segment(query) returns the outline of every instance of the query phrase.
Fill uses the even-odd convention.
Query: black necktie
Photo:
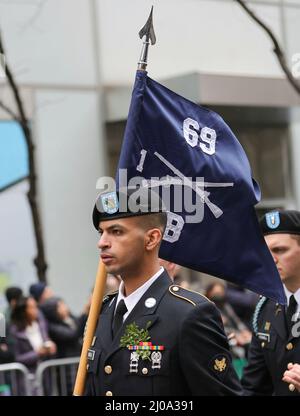
[[[113,328],[112,326],[113,334],[113,336],[114,338],[118,331],[121,327],[123,323],[123,317],[126,312],[127,312],[127,308],[123,299],[118,303],[113,322]]]
[[[292,327],[295,322],[295,321],[292,320],[295,313],[296,313],[297,309],[297,302],[295,299],[294,295],[291,295],[289,301],[289,303],[286,314],[289,331],[290,333],[292,328]]]

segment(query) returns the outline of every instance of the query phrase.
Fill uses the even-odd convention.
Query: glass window
[[[0,121],[0,191],[9,187],[28,176],[29,172],[27,149],[23,133],[18,123],[11,121]]]

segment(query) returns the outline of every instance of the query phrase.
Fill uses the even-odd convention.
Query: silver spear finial
[[[140,39],[144,39],[141,53],[139,62],[138,63],[138,70],[143,70],[145,71],[147,66],[148,52],[149,46],[151,40],[151,45],[154,45],[156,42],[156,38],[153,25],[153,6],[152,6],[150,14],[146,23],[143,28],[139,31],[139,35]]]

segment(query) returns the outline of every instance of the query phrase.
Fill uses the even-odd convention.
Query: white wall
[[[98,0],[100,38],[102,54],[101,65],[104,83],[108,85],[132,82],[141,47],[141,42],[138,37],[138,31],[146,21],[152,4],[154,4],[154,25],[157,37],[157,44],[150,49],[148,73],[155,78],[163,78],[193,71],[244,75],[281,76],[281,71],[273,54],[271,43],[263,32],[245,13],[234,1],[206,0],[132,0],[128,1],[116,0]],[[251,7],[266,23],[270,25],[280,41],[282,37],[280,19],[280,8],[271,0],[269,5],[264,2],[249,2]]]
[[[92,225],[91,215],[96,195],[95,185],[98,176],[105,174],[104,165],[104,156],[99,144],[98,97],[96,93],[90,92],[55,92],[50,91],[36,93],[36,104],[37,108],[35,133],[38,143],[37,149],[39,178],[39,192],[41,196],[42,217],[46,239],[46,253],[50,266],[48,271],[49,281],[56,293],[64,295],[74,309],[78,309],[88,296],[93,284],[97,267],[97,251],[96,244],[98,236]],[[55,104],[41,105],[46,102]]]
[[[295,109],[292,113],[292,121],[290,126],[290,130],[291,140],[290,139],[291,147],[291,173],[292,173],[294,197],[296,206],[292,208],[300,210],[300,166],[299,162],[300,150],[300,113],[299,109]]]
[[[90,0],[70,0],[22,1],[0,2],[0,21],[7,52],[7,58],[14,69],[19,83],[45,84],[90,85],[95,85],[97,75],[95,70],[93,36],[91,17]]]

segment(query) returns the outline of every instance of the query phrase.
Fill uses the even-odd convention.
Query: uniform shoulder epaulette
[[[171,285],[169,288],[169,292],[174,296],[190,303],[194,306],[195,306],[201,301],[205,300],[211,302],[210,300],[200,293],[189,289],[183,288],[181,286],[177,285]]]
[[[254,333],[257,334],[258,330],[258,321],[259,315],[262,309],[262,308],[267,300],[267,298],[263,296],[262,296],[258,302],[255,309],[253,316],[252,324]]]

